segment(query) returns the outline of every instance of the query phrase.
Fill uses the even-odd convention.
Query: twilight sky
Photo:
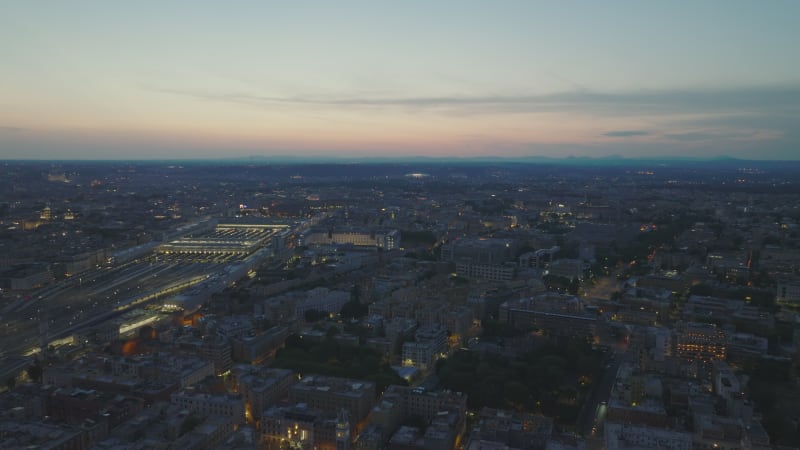
[[[95,1],[5,2],[0,13],[0,159],[113,159],[204,158],[261,155],[386,156],[542,156],[711,157],[721,155],[755,159],[800,159],[800,25],[800,1],[551,1],[241,1]]]

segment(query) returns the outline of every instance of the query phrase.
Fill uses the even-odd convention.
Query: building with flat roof
[[[19,264],[0,271],[0,288],[19,291],[31,290],[45,285],[53,281],[53,275],[48,265],[39,263],[30,263],[28,264]]]
[[[264,410],[288,396],[288,389],[298,379],[293,371],[287,369],[271,368],[266,367],[240,364],[233,367],[232,372],[235,387],[244,398],[246,411],[248,419],[258,420]]]
[[[348,412],[351,422],[355,423],[359,422],[365,418],[376,401],[376,390],[375,383],[367,381],[317,375],[307,375],[289,388],[289,402],[293,404],[305,403],[312,407],[317,408],[325,412],[336,414],[342,409]]]
[[[596,335],[598,323],[598,316],[584,309],[581,300],[574,296],[550,293],[546,293],[533,297],[506,301],[499,306],[499,320],[519,329],[536,328],[556,336],[589,337]]]
[[[402,421],[409,417],[419,417],[429,425],[425,431],[417,430],[419,435],[410,441],[416,446],[424,441],[427,448],[438,448],[445,449],[452,448],[456,436],[464,432],[467,396],[459,392],[441,391],[429,391],[421,387],[411,387],[392,385],[388,386],[380,400],[373,408],[370,415],[370,426],[374,427],[373,433],[379,433],[385,438],[390,436],[397,446],[401,442],[406,442],[405,436],[410,431],[405,427],[401,427]],[[374,441],[375,436],[360,443],[365,445]]]
[[[553,433],[555,419],[539,415],[489,408],[483,408],[479,413],[477,422],[469,437],[469,442],[480,442],[488,446],[480,448],[494,448],[493,445],[505,446],[505,448],[533,449],[544,449],[546,443]],[[467,447],[472,448],[468,442]]]
[[[513,259],[517,246],[516,241],[510,239],[482,238],[474,239],[458,239],[441,246],[441,260],[455,263],[456,269],[456,274],[471,278],[493,281],[510,281],[516,273],[518,263]]]
[[[290,227],[285,223],[276,223],[268,221],[238,221],[220,222],[210,231],[205,231],[192,235],[183,236],[161,245],[156,248],[156,253],[171,254],[213,254],[248,255],[269,244],[274,236]]]
[[[402,351],[402,365],[405,367],[415,367],[423,371],[430,369],[446,350],[447,336],[446,332],[443,328],[433,327],[419,328],[415,334],[416,342],[403,342]]]
[[[671,450],[692,450],[692,433],[642,425],[635,425],[616,423],[605,423],[604,428],[604,435],[605,449],[610,450],[656,449]]]
[[[469,262],[459,261],[456,264],[456,274],[469,278],[473,278],[481,280],[494,281],[511,281],[515,276],[517,269],[516,264],[509,262],[497,265],[474,264]]]
[[[726,356],[726,349],[727,343],[725,331],[712,324],[689,322],[679,322],[674,328],[674,332],[676,356],[686,361],[710,362],[714,360],[724,360]]]
[[[205,418],[200,424],[171,443],[170,448],[191,449],[196,449],[217,448],[236,430],[235,425],[224,416],[213,415]]]
[[[368,229],[352,228],[332,229],[328,230],[315,228],[309,230],[302,235],[299,240],[299,245],[309,246],[316,245],[326,245],[347,244],[359,247],[372,247],[387,250],[399,249],[401,244],[401,239],[400,232],[395,229]]]
[[[76,427],[39,422],[8,420],[1,420],[0,425],[0,448],[52,448],[77,449],[84,448],[84,434],[80,428]]]
[[[295,316],[299,319],[303,318],[305,313],[310,310],[320,311],[334,314],[338,314],[345,303],[349,301],[351,297],[350,292],[338,290],[330,290],[324,287],[318,287],[305,292],[305,298],[298,300],[295,306]]]
[[[239,425],[245,423],[245,406],[244,397],[239,394],[220,394],[216,395],[212,394],[196,392],[189,390],[182,390],[171,395],[171,403],[182,409],[186,409],[199,415],[206,416],[214,415],[228,417],[231,423]]]
[[[303,403],[282,407],[272,407],[264,411],[259,422],[260,436],[260,448],[273,449],[277,450],[287,448],[310,450],[346,450],[350,443],[349,434],[350,428],[345,415],[326,412]]]
[[[777,295],[776,299],[779,303],[792,304],[796,304],[800,303],[800,280],[779,280],[777,283]]]

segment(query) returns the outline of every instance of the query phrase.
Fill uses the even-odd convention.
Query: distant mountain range
[[[657,156],[644,158],[640,157],[635,158],[616,155],[597,157],[578,156],[558,157],[536,156],[509,157],[499,156],[451,157],[437,157],[415,156],[404,157],[390,156],[356,157],[279,155],[271,156],[255,155],[247,157],[229,158],[214,160],[223,163],[277,164],[360,164],[375,164],[394,163],[466,165],[483,164],[538,164],[547,165],[612,166],[627,165],[643,163],[654,164],[667,164],[672,165],[713,163],[718,164],[747,164],[770,165],[781,164],[800,165],[800,161],[752,160],[737,158],[725,155],[712,157],[681,157]]]
[[[625,157],[618,155],[611,155],[599,157],[575,156],[560,157],[532,156],[507,157],[501,156],[445,157],[410,156],[406,157],[394,156],[365,156],[361,157],[320,155],[314,156],[282,155],[254,155],[241,157],[196,159],[186,158],[145,160],[12,160],[17,163],[73,163],[84,164],[105,163],[206,165],[210,164],[229,165],[289,165],[293,166],[327,164],[343,165],[360,164],[372,165],[389,164],[406,164],[468,166],[483,165],[500,166],[525,164],[551,166],[574,166],[603,167],[647,165],[686,166],[704,166],[712,162],[715,166],[734,167],[752,166],[765,167],[800,167],[800,160],[791,160],[787,161],[773,160],[742,159],[724,155],[712,157],[676,157],[668,156],[638,157]]]

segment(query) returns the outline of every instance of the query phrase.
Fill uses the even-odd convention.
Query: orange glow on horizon
[[[549,117],[546,121],[524,124],[517,118],[507,121],[502,128],[496,124],[497,120],[486,120],[477,127],[472,121],[461,123],[453,121],[428,124],[423,122],[388,123],[373,127],[361,127],[356,124],[346,127],[306,127],[299,122],[278,130],[240,124],[231,127],[217,126],[136,127],[129,129],[114,127],[103,128],[57,127],[46,129],[39,133],[39,140],[49,143],[95,146],[109,149],[136,147],[166,149],[183,148],[246,152],[250,154],[264,152],[303,152],[335,155],[340,153],[374,155],[377,151],[383,154],[420,154],[442,156],[519,154],[521,149],[535,148],[537,144],[567,144],[588,145],[599,140],[598,136],[604,127],[593,125],[591,130],[582,130],[579,124],[559,122],[557,118]]]

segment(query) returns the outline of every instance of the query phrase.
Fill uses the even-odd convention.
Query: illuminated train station
[[[199,235],[182,237],[160,246],[155,251],[160,254],[209,255],[227,255],[246,256],[267,245],[271,239],[279,237],[284,232],[289,231],[289,223],[259,222],[252,221],[244,222],[237,221],[218,223],[211,232]]]

